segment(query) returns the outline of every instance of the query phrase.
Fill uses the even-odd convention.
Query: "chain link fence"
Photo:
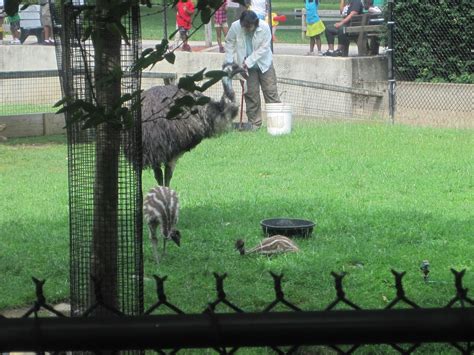
[[[474,11],[471,0],[457,0],[424,2],[404,0],[395,0],[393,18],[395,22],[394,40],[394,54],[395,78],[397,82],[396,97],[396,122],[446,127],[474,127],[474,68],[473,51],[474,47],[473,34],[473,20]]]
[[[392,121],[397,123],[441,127],[472,128],[474,124],[474,85],[473,62],[472,55],[473,41],[472,6],[468,0],[423,3],[404,0],[393,1],[393,66],[396,85],[393,102],[395,109]],[[295,117],[314,118],[364,119],[389,121],[389,105],[385,103],[387,94],[387,83],[369,83],[369,86],[379,86],[380,90],[361,92],[356,82],[351,86],[325,83],[312,80],[292,80],[290,75],[280,79],[280,92],[284,101],[292,105]],[[58,79],[53,71],[2,72],[0,84],[0,116],[47,112],[54,112],[52,105],[61,97]],[[144,73],[143,90],[151,86],[147,83],[160,84],[161,80],[155,80]],[[220,97],[221,89],[218,85],[209,90],[209,96]],[[274,3],[274,12],[279,12],[278,6]],[[384,14],[388,20],[387,5]],[[382,48],[388,43],[382,39]]]

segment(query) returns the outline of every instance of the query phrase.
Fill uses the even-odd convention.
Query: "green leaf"
[[[178,86],[179,89],[183,89],[191,92],[195,91],[197,87],[192,77],[187,76],[179,79]]]
[[[169,40],[170,38],[170,40],[174,38],[174,37],[178,32],[179,30],[177,29],[171,33],[168,38]]]
[[[66,96],[64,97],[60,100],[56,102],[53,106],[53,107],[57,107],[61,106],[65,103],[69,101],[69,97]]]
[[[151,1],[149,0],[142,0],[142,1],[141,3],[146,5],[146,7],[151,8],[152,6]]]
[[[89,102],[84,101],[82,100],[78,100],[80,105],[80,108],[87,112],[91,114],[96,113],[101,111],[102,110],[98,107],[97,107]]]
[[[114,6],[110,11],[111,16],[117,18],[121,18],[126,15],[130,11],[131,7],[131,5],[130,1],[125,1],[127,2],[122,2],[119,4]]]
[[[203,92],[215,84],[220,81],[220,79],[216,79],[214,78],[204,83],[201,87],[197,88],[198,91]]]
[[[209,71],[205,73],[205,77],[218,79],[219,80],[228,75],[227,74],[227,73],[221,70],[212,70],[214,71]]]
[[[185,106],[190,107],[194,106],[195,104],[195,98],[190,95],[186,95],[184,96],[179,98],[175,100],[175,105],[181,107]]]
[[[106,24],[106,28],[111,32],[115,33],[121,36],[121,37],[125,42],[128,45],[130,45],[128,35],[125,27],[119,22],[111,22]]]
[[[206,96],[202,96],[196,101],[196,105],[203,106],[207,104],[211,101],[211,98]]]
[[[183,112],[183,110],[181,107],[174,105],[170,108],[170,109],[166,116],[166,119],[172,119],[174,118]]]
[[[105,121],[104,117],[99,117],[95,116],[97,117],[92,117],[84,122],[84,124],[82,127],[83,130],[90,128],[99,126],[101,123],[105,122]]]
[[[196,9],[200,11],[204,10],[208,5],[208,0],[198,0],[196,5]]]
[[[212,13],[210,8],[206,7],[201,11],[201,15],[200,13],[202,23],[207,24],[209,23],[212,17]]]
[[[141,56],[142,58],[145,57],[154,51],[154,49],[152,48],[146,48],[146,49],[142,51]]]
[[[156,45],[155,48],[156,52],[160,54],[160,55],[164,55],[167,52],[168,48],[168,43],[170,43],[166,40],[162,40],[162,42],[161,43]]]
[[[81,39],[82,41],[86,41],[91,35],[93,30],[93,27],[91,26],[87,26],[83,34],[82,35]]]
[[[168,63],[173,64],[175,63],[176,56],[175,56],[174,52],[170,52],[166,54],[165,55],[164,57]]]
[[[18,11],[18,9],[20,2],[19,0],[5,0],[4,6],[4,10],[8,16],[14,16]]]
[[[195,73],[190,77],[194,80],[192,81],[199,81],[203,80],[204,76],[204,71],[205,73],[206,68],[205,68],[200,71],[196,73]]]

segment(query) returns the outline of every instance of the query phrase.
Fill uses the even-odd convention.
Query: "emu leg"
[[[153,167],[154,175],[156,182],[157,180],[158,185],[163,186],[163,173],[161,167],[162,166],[156,166],[158,167]]]
[[[164,168],[165,174],[165,185],[163,186],[169,187],[171,178],[172,178],[174,169],[176,165],[176,161],[174,159],[173,161],[165,163],[165,170]]]
[[[159,263],[158,246],[158,242],[156,234],[156,226],[150,225],[148,225],[149,229],[149,236],[152,244],[152,248],[155,260],[158,265]]]

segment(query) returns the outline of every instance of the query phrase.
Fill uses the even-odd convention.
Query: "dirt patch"
[[[10,309],[0,311],[0,315],[1,315],[7,318],[20,318],[24,316],[30,309],[32,307],[24,307],[26,308]],[[70,309],[70,305],[66,303],[59,303],[61,304],[54,305],[53,308],[57,311],[64,314],[65,316],[69,315]],[[45,317],[54,316],[54,314],[46,310],[42,309],[39,313],[40,317]]]

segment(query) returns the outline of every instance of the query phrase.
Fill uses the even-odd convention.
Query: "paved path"
[[[275,42],[273,46],[275,55],[299,55],[304,56],[309,50],[309,40],[307,44],[295,44],[283,43]],[[197,51],[212,52],[218,53],[218,48],[217,43],[213,42],[213,46],[209,47],[206,46],[204,41],[190,41],[191,48],[197,49]],[[144,48],[154,47],[159,41],[142,40],[143,49]],[[357,47],[355,44],[351,43],[349,52],[349,56],[357,56]],[[327,50],[327,45],[323,44],[322,47],[323,52]]]
[[[309,49],[309,42],[306,44],[294,44],[274,42],[274,55],[298,55],[305,56]],[[189,41],[191,47],[195,49],[196,52],[202,51],[205,52],[213,52],[218,53],[218,48],[217,43],[213,42],[213,46],[209,47],[206,46],[204,41]],[[152,48],[157,44],[161,42],[161,40],[142,40],[142,48]],[[37,39],[33,36],[28,37],[23,45],[39,45],[36,40]],[[349,54],[351,56],[357,56],[357,48],[355,44],[351,43]],[[10,38],[6,38],[3,45],[8,45]],[[327,49],[327,45],[323,44],[322,48],[324,53]]]

